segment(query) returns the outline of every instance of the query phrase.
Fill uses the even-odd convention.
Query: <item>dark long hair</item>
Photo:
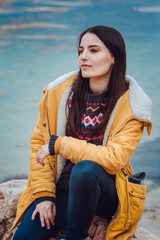
[[[109,118],[118,100],[125,90],[126,81],[125,77],[126,71],[126,51],[125,44],[123,38],[119,32],[115,29],[110,27],[102,26],[94,26],[87,29],[80,35],[78,44],[80,45],[82,37],[87,33],[92,33],[96,35],[104,44],[107,47],[114,57],[114,64],[112,70],[108,87],[108,98],[104,113],[103,114],[103,118],[101,123],[94,127],[93,131],[99,131],[104,130],[109,120]],[[71,92],[73,92],[71,108],[70,109],[68,117],[68,123],[72,137],[78,137],[81,128],[82,118],[86,108],[86,96],[89,90],[89,79],[83,77],[80,69],[77,77],[72,87]]]

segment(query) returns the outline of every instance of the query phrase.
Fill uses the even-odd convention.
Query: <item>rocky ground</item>
[[[13,234],[15,230],[12,232],[9,231],[14,220],[15,216],[17,203],[20,196],[22,192],[25,188],[27,184],[27,180],[11,180],[0,185],[0,240],[11,240]],[[140,227],[138,227],[135,233],[135,237],[129,239],[132,240],[156,240],[160,239],[160,191],[154,190],[148,194],[146,202],[146,208],[142,219],[140,223]],[[93,220],[92,224],[89,230],[90,237],[85,240],[105,240],[105,234],[107,223],[104,219],[95,216]],[[157,200],[157,196],[159,197]],[[156,234],[157,236],[153,235]]]

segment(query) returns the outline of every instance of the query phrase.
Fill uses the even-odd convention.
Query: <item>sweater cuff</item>
[[[56,140],[57,140],[58,136],[54,135],[52,135],[49,142],[49,152],[51,156],[54,156],[55,154],[54,148]]]
[[[47,196],[46,197],[42,197],[35,200],[35,203],[36,205],[44,201],[51,201],[55,203],[55,198]]]
[[[55,193],[50,192],[46,191],[42,191],[42,192],[35,193],[33,196],[35,200],[42,197],[51,197],[56,198],[56,197]]]
[[[55,154],[59,154],[60,145],[63,137],[61,136],[59,136],[55,143],[54,149],[55,153]]]

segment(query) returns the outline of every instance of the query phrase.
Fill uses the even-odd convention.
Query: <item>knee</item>
[[[73,168],[71,173],[70,180],[70,181],[74,181],[74,183],[78,184],[78,183],[82,184],[86,184],[87,182],[94,181],[99,181],[99,176],[102,174],[99,174],[101,170],[101,166],[96,163],[91,161],[86,160],[84,161],[78,162]]]
[[[22,235],[22,231],[21,233],[17,228],[17,230],[14,235],[13,238],[13,240],[25,240],[26,239],[25,236]]]
[[[30,229],[25,229],[20,226],[22,225],[20,225],[15,233],[13,237],[13,240],[22,240],[35,239],[36,240],[36,236],[35,238],[33,231],[30,231]]]

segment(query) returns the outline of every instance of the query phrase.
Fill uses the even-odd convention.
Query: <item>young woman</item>
[[[21,222],[14,236],[13,240],[46,240],[57,234],[60,229],[66,228],[66,232],[62,239],[80,240],[88,237],[88,230],[95,214],[106,218],[109,223],[106,233],[106,240],[119,239],[127,240],[134,232],[143,212],[146,192],[146,186],[138,184],[140,175],[134,175],[129,161],[136,148],[138,143],[142,136],[144,127],[147,127],[149,135],[151,131],[151,101],[134,79],[126,75],[126,53],[124,40],[119,32],[113,28],[102,26],[94,26],[84,31],[79,37],[79,62],[80,68],[79,72],[72,72],[62,76],[51,83],[44,90],[44,95],[39,105],[40,111],[40,117],[35,127],[31,140],[31,168],[27,187],[19,201],[16,218],[13,227]]]

